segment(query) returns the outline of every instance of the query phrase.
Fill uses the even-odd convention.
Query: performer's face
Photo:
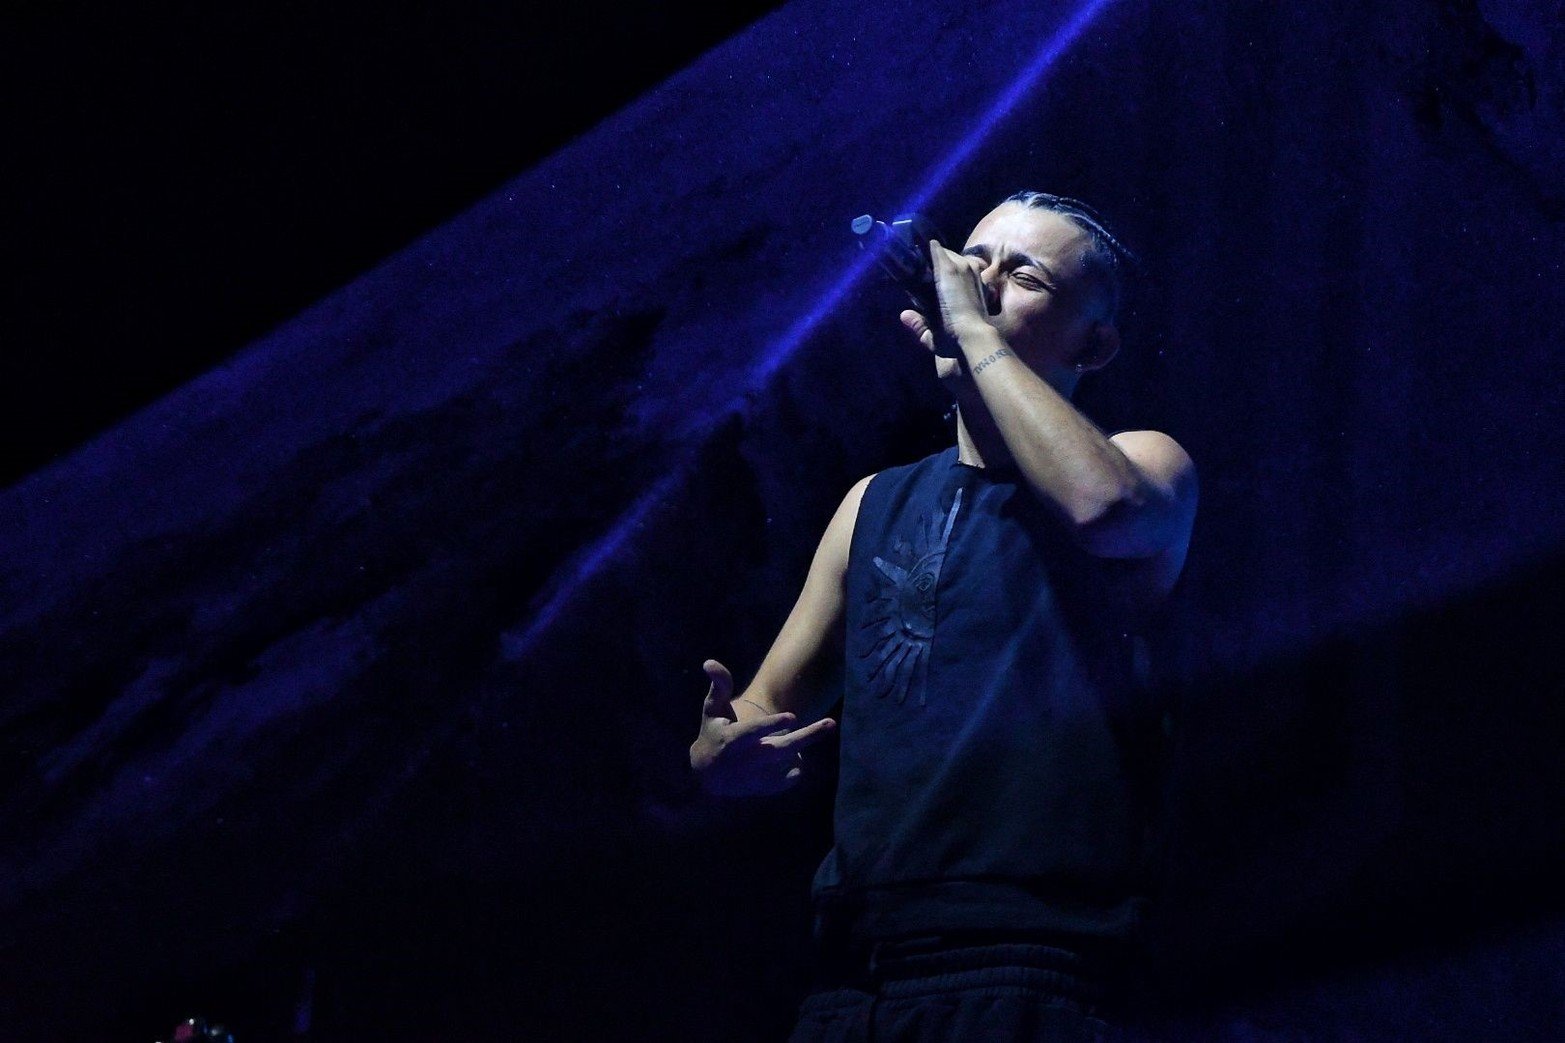
[[[1042,376],[1074,375],[1078,361],[1093,369],[1107,360],[1099,349],[1106,320],[1106,291],[1083,265],[1083,253],[1092,246],[1089,235],[1071,220],[1055,212],[1006,202],[985,216],[972,231],[964,250],[983,283],[991,322],[1021,359]]]

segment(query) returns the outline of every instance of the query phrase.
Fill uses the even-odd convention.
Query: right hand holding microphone
[[[753,796],[779,793],[794,787],[802,776],[802,749],[827,735],[837,723],[830,717],[794,731],[797,715],[787,712],[754,716],[740,721],[734,707],[732,678],[727,668],[715,660],[707,660],[703,665],[711,683],[703,705],[699,734],[690,747],[690,761],[706,792],[722,796]]]

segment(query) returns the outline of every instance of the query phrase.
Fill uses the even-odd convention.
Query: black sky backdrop
[[[0,171],[11,186],[3,201],[7,301],[0,315],[0,487],[11,484],[211,366],[465,208],[779,4],[745,0],[698,12],[696,3],[579,5],[260,3],[158,5],[155,11],[105,4],[61,3],[11,19],[9,112]]]

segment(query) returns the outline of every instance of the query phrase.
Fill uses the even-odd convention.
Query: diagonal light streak
[[[513,663],[527,658],[579,589],[619,555],[620,551],[643,525],[653,508],[672,494],[684,479],[689,468],[688,464],[671,472],[658,481],[623,514],[614,527],[575,559],[566,580],[552,584],[552,593],[534,613],[523,633],[502,635],[502,659]]]
[[[947,154],[946,158],[931,171],[920,188],[904,206],[903,212],[918,211],[948,182],[963,163],[967,161],[994,129],[1016,106],[1097,17],[1114,0],[1089,0],[1067,22],[1048,39],[1023,70],[977,122],[973,130]]]
[[[613,560],[646,520],[653,507],[674,493],[691,468],[688,463],[663,478],[636,500],[607,533],[576,558],[542,604],[533,612],[525,630],[503,640],[503,657],[513,663],[528,656],[574,596]],[[1086,29],[1113,0],[1087,0],[1062,27],[1050,36],[1018,75],[978,119],[975,126],[925,177],[918,189],[898,213],[920,210],[953,176]],[[773,343],[748,373],[740,393],[706,425],[709,432],[717,429],[725,418],[743,409],[743,403],[766,385],[823,321],[834,311],[874,262],[872,254],[863,250],[806,312]]]

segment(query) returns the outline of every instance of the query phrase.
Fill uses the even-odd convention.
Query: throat
[[[1016,466],[1015,461],[987,410],[981,409],[971,410],[959,404],[957,411],[957,434],[958,462],[973,467],[997,470],[1013,470]]]

